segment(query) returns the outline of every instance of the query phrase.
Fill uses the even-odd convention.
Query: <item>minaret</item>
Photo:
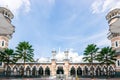
[[[3,49],[8,47],[9,39],[13,38],[12,37],[13,32],[14,34],[15,28],[11,23],[11,18],[12,20],[14,16],[10,10],[4,7],[0,7],[0,49]]]
[[[69,51],[67,50],[65,51],[64,52],[65,56],[65,60],[68,60]]]
[[[109,30],[108,39],[111,40],[111,47],[116,50],[117,59],[116,64],[116,70],[119,70],[120,72],[120,9],[115,9],[111,11],[107,14],[106,18],[108,21],[109,26]]]
[[[55,61],[56,57],[56,53],[57,53],[54,49],[52,52],[52,59],[54,59]]]

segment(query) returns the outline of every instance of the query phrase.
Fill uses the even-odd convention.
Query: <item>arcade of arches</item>
[[[36,76],[54,76],[58,74],[63,74],[67,76],[88,76],[92,74],[91,70],[93,70],[94,74],[94,75],[98,76],[102,75],[106,75],[107,72],[106,67],[105,65],[102,66],[96,63],[95,62],[94,66],[90,66],[89,64],[87,65],[84,63],[75,63],[77,64],[73,63],[62,64],[60,63],[61,64],[57,63],[56,65],[51,63],[41,64],[35,64],[35,63],[33,64],[27,63],[25,66],[21,64],[15,64],[17,65],[11,64],[7,67],[9,68],[5,67],[5,73],[7,68],[8,69],[7,73],[10,75],[22,75],[31,76],[29,75]],[[110,65],[108,68],[109,72],[109,75],[114,75],[115,73],[115,68],[114,68],[115,66],[114,65]]]

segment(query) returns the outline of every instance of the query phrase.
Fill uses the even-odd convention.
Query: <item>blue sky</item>
[[[107,35],[109,27],[105,17],[109,10],[113,8],[120,7],[120,0],[7,0],[9,1],[0,0],[0,5],[3,6],[8,5],[8,7],[14,14],[15,15],[13,21],[12,19],[12,24],[16,27],[15,30],[15,34],[14,32],[13,37],[10,41],[9,46],[11,48],[15,48],[19,42],[24,41],[29,41],[35,50],[34,52],[35,54],[35,58],[43,57],[47,57],[51,56],[51,50],[56,49],[57,51],[60,47],[62,51],[63,51],[67,49],[72,49],[77,52],[81,55],[82,55],[84,50],[87,45],[92,43],[97,44],[99,48],[100,47],[109,46],[111,42],[107,39]]]

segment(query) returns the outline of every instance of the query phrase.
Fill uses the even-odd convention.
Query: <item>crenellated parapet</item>
[[[107,20],[109,25],[109,29],[110,33],[114,34],[113,33],[117,34],[115,33],[120,33],[120,24],[119,26],[120,22],[120,9],[116,8],[118,9],[115,9],[109,12],[106,16],[106,20]]]
[[[111,24],[113,20],[113,19],[117,19],[120,18],[120,9],[115,9],[111,11],[106,15],[106,20],[108,20],[108,23]]]
[[[5,16],[7,20],[8,18],[11,22],[11,19],[15,18],[14,17],[13,13],[8,9],[4,7],[0,7],[0,14],[1,12],[4,16],[4,18]]]

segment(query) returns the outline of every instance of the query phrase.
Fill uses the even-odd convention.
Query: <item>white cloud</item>
[[[117,8],[120,8],[120,0],[95,0],[92,4],[91,8],[92,6],[92,13],[99,13],[103,12]]]
[[[10,9],[13,13],[15,15],[19,14],[20,10],[26,12],[29,12],[30,10],[30,0],[0,0],[0,6],[2,7],[6,7],[7,5],[9,10]],[[21,10],[21,9],[22,9],[23,10]]]
[[[68,59],[72,59],[72,62],[83,62],[82,57],[83,59],[83,55],[78,55],[78,53],[73,51],[73,49],[71,49],[69,50]],[[61,62],[65,59],[65,55],[64,50],[62,53],[62,51],[58,51],[55,57],[57,58],[55,59],[59,62]],[[38,62],[46,62],[51,61],[47,59],[49,58],[45,58],[41,57],[42,58],[39,58]],[[50,59],[53,57],[51,56],[52,57],[48,59]]]

